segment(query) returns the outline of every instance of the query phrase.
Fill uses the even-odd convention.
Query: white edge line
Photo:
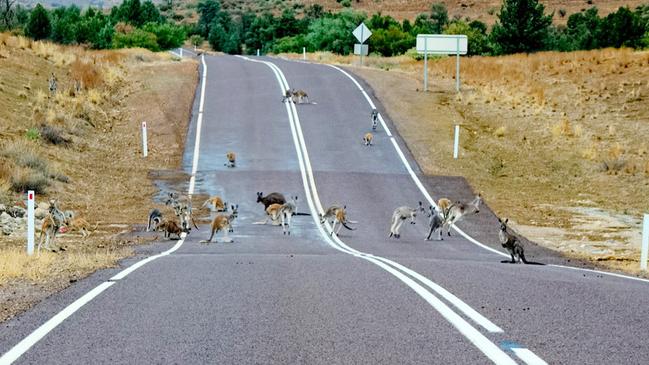
[[[345,250],[330,241],[332,238],[344,247],[347,247],[337,236],[331,237],[325,232],[317,220],[316,215],[312,214],[314,220],[321,233],[331,247],[357,257],[364,259],[373,263],[387,271],[400,280],[416,292],[434,308],[461,333],[490,359],[498,364],[515,364],[515,362],[503,351],[462,318],[453,311],[444,303],[437,298],[420,285],[400,272],[385,264],[377,260],[377,257],[364,255],[355,250],[351,251]],[[301,153],[306,151],[300,150],[295,130],[300,134],[299,118],[296,110],[291,110],[296,113],[293,117],[289,112],[289,121],[298,123],[296,127],[291,125],[293,137],[295,143],[303,179],[303,184],[307,193],[307,198],[312,213],[315,213],[305,174],[305,167],[304,163],[308,164],[308,157],[302,158]],[[253,62],[260,62],[265,64],[272,69],[278,79],[281,88],[286,90],[288,83],[284,84],[280,79],[285,79],[281,70],[273,68],[277,66],[269,62],[253,60],[246,57],[240,57]],[[306,150],[303,139],[299,141],[302,149]],[[317,194],[315,191],[315,185],[312,186],[313,194]],[[313,176],[310,170],[309,175]],[[315,202],[320,205],[319,201]]]
[[[187,233],[182,233],[181,238],[173,247],[159,254],[141,260],[127,268],[111,278],[107,281],[102,283],[69,305],[30,334],[13,347],[0,358],[0,365],[10,364],[16,360],[61,323],[94,298],[105,290],[137,269],[154,260],[161,257],[166,256],[176,251],[183,243],[184,243]],[[199,119],[202,116],[206,81],[207,67],[203,56],[202,61],[204,68],[204,72],[202,80]],[[200,130],[197,125],[197,144],[200,140]],[[196,147],[195,149],[195,164],[198,161]],[[196,166],[193,166],[192,179],[195,174]],[[191,185],[189,195],[193,194],[193,185]]]
[[[429,203],[437,208],[437,204],[433,200],[423,185],[410,166],[410,165],[394,138],[392,140],[394,146],[411,176]],[[649,283],[649,280],[641,278],[620,274],[603,271],[573,267],[561,265],[549,264],[548,266],[576,270],[582,270],[617,277]],[[458,227],[454,226],[455,231],[474,244],[484,249],[501,256],[509,258],[509,255],[485,245],[469,235]],[[363,94],[372,108],[376,107],[360,84],[348,73],[339,67],[329,64],[321,64],[338,70],[347,76],[359,89]],[[385,124],[381,115],[379,114],[380,119],[389,136],[391,136]],[[286,61],[297,62],[293,60],[288,60]]]
[[[0,365],[6,365],[10,364],[16,360],[27,351],[36,343],[44,337],[67,318],[102,292],[114,284],[114,282],[103,282],[69,305],[31,333],[12,348],[0,358]]]
[[[530,350],[526,348],[513,347],[511,349],[517,357],[528,365],[547,365],[547,362],[540,358]]]

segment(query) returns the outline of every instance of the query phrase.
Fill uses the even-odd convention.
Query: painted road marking
[[[169,255],[177,250],[184,242],[186,237],[186,233],[182,233],[181,238],[173,247],[159,254],[144,259],[130,266],[111,278],[106,282],[102,283],[69,305],[22,340],[0,358],[0,365],[4,365],[11,364],[61,323],[94,298],[108,288],[134,271],[148,263],[158,258]],[[199,115],[199,120],[202,120],[203,106],[204,100],[207,69],[204,56],[202,56],[203,73],[200,100]],[[194,179],[198,161],[198,144],[200,140],[200,123],[197,123],[197,136],[195,144],[194,157],[194,164],[192,168],[192,179]],[[194,185],[190,183],[189,193],[190,197],[194,191]]]

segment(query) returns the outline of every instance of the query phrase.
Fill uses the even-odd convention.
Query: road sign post
[[[644,214],[643,225],[642,243],[641,252],[641,257],[640,266],[642,271],[647,271],[647,262],[649,254],[649,214]]]
[[[306,61],[306,47],[303,47],[303,60]]]
[[[183,49],[181,46],[179,53],[181,58],[183,57]]]
[[[368,27],[362,22],[352,33],[357,38],[360,43],[359,49],[359,53],[356,53],[357,47],[355,47],[355,54],[360,54],[360,64],[363,65],[363,50],[368,48],[364,43],[371,35],[372,33]]]
[[[35,195],[33,190],[29,190],[27,194],[28,199],[27,200],[27,250],[27,255],[33,255],[34,251],[34,203]]]
[[[417,52],[424,55],[424,90],[428,91],[427,62],[427,54],[443,54],[447,55],[454,54],[456,55],[456,91],[460,92],[460,55],[467,54],[468,48],[468,39],[466,35],[444,35],[418,34],[417,37],[416,44]]]
[[[146,122],[142,122],[142,137],[143,153],[143,157],[147,157],[148,155],[148,150],[147,131],[147,127]]]

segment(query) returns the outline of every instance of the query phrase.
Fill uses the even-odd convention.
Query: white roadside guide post
[[[147,157],[148,155],[148,150],[147,131],[147,127],[146,122],[142,122],[142,135],[143,153],[143,157]]]
[[[181,46],[179,53],[181,58],[183,57],[183,49]]]
[[[35,198],[33,190],[29,190],[27,194],[28,198],[27,203],[27,220],[28,224],[27,229],[27,255],[33,255],[34,251],[34,200]]]
[[[360,44],[355,44],[354,49],[354,53],[360,55],[360,61],[361,67],[363,64],[363,54],[368,55],[368,46],[363,44],[372,34],[369,28],[362,22],[352,33],[356,37]]]
[[[257,57],[261,56],[260,55],[260,51],[258,48],[256,53]]]
[[[453,158],[456,159],[458,158],[459,148],[459,134],[460,130],[459,125],[455,125],[454,141],[454,145]]]
[[[647,271],[647,263],[649,252],[649,214],[644,214],[643,225],[642,244],[641,253],[641,257],[640,266],[642,271]]]
[[[306,61],[306,47],[303,47],[303,60]]]
[[[428,91],[428,75],[427,54],[442,54],[447,55],[452,54],[456,54],[456,91],[460,92],[460,55],[464,55],[467,54],[468,48],[468,39],[466,35],[444,35],[422,34],[417,34],[416,44],[417,52],[424,55],[424,91]]]

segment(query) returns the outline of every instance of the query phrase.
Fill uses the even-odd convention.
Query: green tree
[[[78,27],[81,20],[80,9],[74,5],[57,8],[52,12],[51,17],[52,28],[51,33],[51,39],[55,42],[63,44],[70,44],[75,43],[77,39]]]
[[[37,4],[37,6],[32,10],[25,32],[26,34],[36,40],[48,38],[51,32],[51,24],[48,12],[41,4]]]
[[[115,33],[112,39],[112,48],[145,48],[154,51],[159,51],[160,48],[157,42],[157,38],[155,34],[137,28],[128,33]]]
[[[448,23],[448,12],[444,3],[436,3],[431,6],[431,14],[420,14],[416,17],[413,30],[413,33],[441,34],[444,28]]]
[[[305,38],[308,51],[329,51],[341,54],[348,54],[352,51],[352,47],[356,40],[351,32],[364,20],[366,15],[349,10],[344,10],[334,16],[329,16],[318,19],[314,21],[309,25],[308,32]]]
[[[190,36],[190,41],[193,46],[195,47],[199,47],[203,44],[204,40],[205,39],[201,36],[197,34]]]
[[[522,52],[528,53],[544,49],[553,15],[546,16],[544,13],[544,6],[536,0],[504,0],[503,4],[498,15],[498,20],[493,27],[490,37],[492,42],[493,49],[496,54],[508,54]]]
[[[203,0],[198,3],[197,8],[199,15],[199,20],[197,25],[199,32],[202,36],[206,38],[210,36],[212,28],[214,21],[218,17],[221,12],[221,5],[219,1],[215,0]]]
[[[484,23],[478,22],[467,23],[458,19],[449,24],[443,31],[444,34],[466,35],[468,39],[468,55],[480,55],[489,53],[489,45],[488,39],[483,27],[487,27]]]
[[[587,10],[573,14],[568,17],[566,32],[572,45],[568,50],[576,50],[581,49],[588,50],[600,47],[598,31],[601,29],[601,20],[598,14],[598,10],[595,6]],[[555,32],[554,37],[558,36]],[[557,47],[550,47],[554,49]]]
[[[627,7],[621,7],[615,12],[610,14],[603,19],[600,25],[600,41],[603,47],[614,47],[618,48],[623,46],[640,48],[645,30],[640,17],[638,13],[634,13]]]
[[[167,23],[159,24],[161,23],[147,23],[142,29],[145,31],[156,35],[157,42],[160,49],[164,50],[176,48],[181,46],[186,38],[185,30],[182,27]]]

